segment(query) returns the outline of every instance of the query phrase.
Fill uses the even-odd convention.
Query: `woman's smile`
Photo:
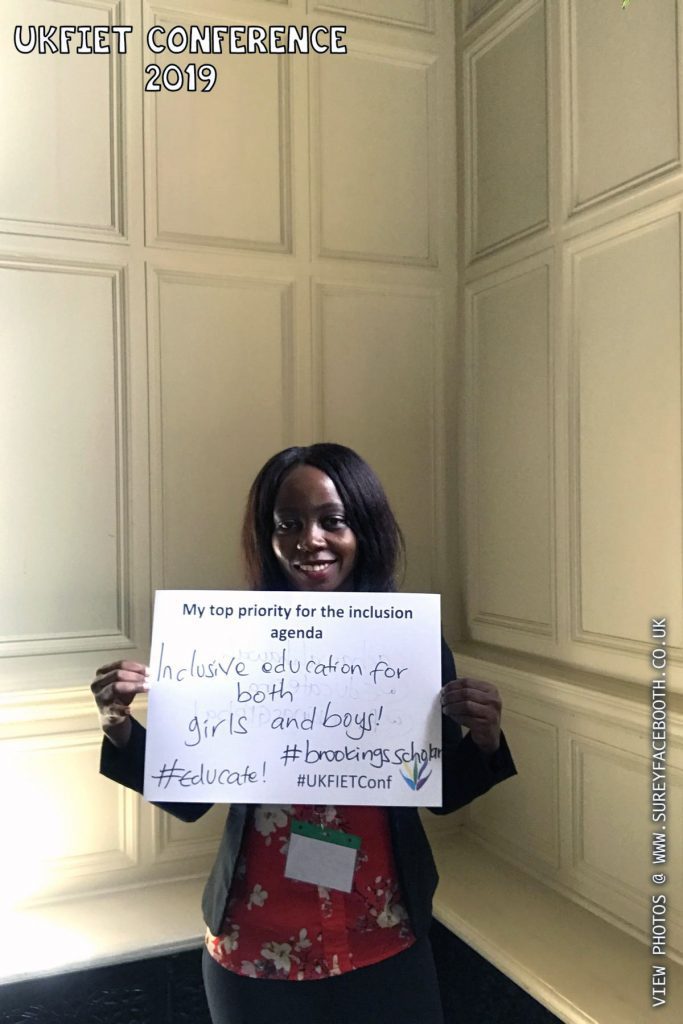
[[[328,571],[330,566],[336,563],[337,559],[327,559],[329,560],[310,562],[294,562],[294,567],[300,572],[307,576],[322,579]]]

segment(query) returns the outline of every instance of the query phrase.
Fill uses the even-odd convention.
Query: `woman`
[[[204,959],[204,981],[214,1024],[309,1022],[313,1024],[379,1024],[439,1024],[442,1020],[436,977],[427,935],[431,917],[431,899],[438,878],[416,808],[286,806],[272,807],[233,804],[230,809],[218,855],[205,890],[202,904],[208,931]],[[286,449],[272,457],[260,471],[250,491],[243,528],[243,547],[249,584],[255,590],[348,591],[393,591],[403,539],[380,482],[367,464],[352,450],[332,443]],[[463,805],[516,771],[500,728],[500,698],[494,685],[473,679],[456,680],[452,654],[442,640],[443,804],[434,811],[442,814]],[[144,762],[144,729],[129,716],[134,695],[148,688],[146,666],[124,661],[101,667],[92,686],[105,733],[101,769],[110,778],[141,792]],[[361,838],[351,893],[285,878],[284,864],[293,820],[349,833]],[[182,820],[195,820],[209,808],[202,804],[160,804]],[[470,730],[463,740],[461,725]]]

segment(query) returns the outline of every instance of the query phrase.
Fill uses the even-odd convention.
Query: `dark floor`
[[[201,951],[190,952],[0,987],[0,1024],[210,1024],[201,982]],[[446,1024],[559,1024],[556,1018],[443,927],[434,923],[432,939],[444,1005]]]
[[[440,984],[446,1024],[562,1024],[556,1017],[444,927],[434,921],[431,935],[432,945]]]

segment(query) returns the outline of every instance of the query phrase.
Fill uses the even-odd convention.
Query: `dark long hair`
[[[249,491],[242,532],[242,544],[249,586],[256,590],[291,590],[292,586],[280,568],[272,548],[276,496],[287,473],[298,465],[310,465],[324,472],[332,481],[342,501],[348,522],[356,537],[357,551],[353,574],[354,589],[366,591],[394,591],[396,587],[396,573],[403,560],[404,544],[401,532],[379,479],[367,463],[352,449],[335,443],[319,443],[306,447],[290,447],[272,456],[260,470]]]

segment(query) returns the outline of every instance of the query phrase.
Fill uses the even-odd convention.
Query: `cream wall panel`
[[[0,43],[0,88],[7,99],[0,106],[0,136],[4,141],[0,157],[0,229],[28,233],[70,235],[74,237],[104,237],[122,234],[122,144],[123,116],[120,78],[122,57],[81,57],[19,52],[13,44],[14,25],[108,25],[124,22],[120,0],[93,0],[87,3],[62,2],[58,0],[4,0],[2,14],[4,31]]]
[[[227,805],[216,804],[210,811],[197,821],[192,823],[182,822],[159,810],[154,811],[156,820],[155,839],[155,862],[187,862],[189,858],[203,857],[211,863],[215,855],[229,809]]]
[[[314,120],[313,150],[317,155],[317,188],[313,196],[319,227],[321,255],[427,265],[436,263],[434,136],[432,123],[435,100],[434,58],[417,53],[397,52],[363,52],[357,47],[342,59],[316,61],[317,114]]]
[[[408,570],[404,589],[419,591],[438,589],[436,571],[436,455],[435,448],[436,376],[437,298],[434,293],[414,293],[409,290],[369,289],[321,285],[317,293],[318,374],[323,438],[355,447],[373,466],[387,488],[392,505],[406,537]]]
[[[286,57],[230,54],[213,58],[219,76],[213,91],[147,93],[146,109],[148,168],[147,178],[149,243],[176,243],[287,252],[291,247],[291,228],[289,68]],[[178,24],[188,26],[199,21],[199,14],[194,18],[156,14],[152,22],[168,29]],[[178,54],[163,54],[158,57],[159,66],[178,62]],[[203,18],[199,23],[209,24],[219,20]]]
[[[465,212],[468,224],[469,257],[475,257],[544,227],[548,221],[548,140],[546,38],[546,7],[540,0],[518,6],[465,52],[466,124],[464,142],[467,152]]]
[[[542,870],[555,872],[560,864],[559,744],[557,727],[550,721],[534,717],[521,709],[515,711],[506,705],[504,727],[520,777],[495,789],[472,805],[468,815],[468,822],[471,829],[490,843],[514,852],[517,858]],[[546,709],[536,707],[535,714],[543,713]]]
[[[592,0],[570,0],[571,114],[572,206],[574,210],[680,166],[678,38],[677,0],[660,0],[656,3],[630,4],[628,12],[622,12],[620,4],[597,3]]]
[[[466,827],[489,847],[571,899],[646,942],[652,871],[666,871],[667,919],[670,954],[683,961],[683,823],[676,812],[683,799],[683,717],[671,706],[668,718],[667,749],[668,817],[665,831],[668,837],[666,866],[658,869],[649,864],[652,832],[662,829],[650,819],[651,764],[643,724],[649,715],[645,698],[634,699],[632,688],[622,687],[618,696],[614,684],[609,692],[577,686],[561,671],[531,670],[511,667],[509,658],[502,654],[495,661],[459,656],[460,674],[493,681],[503,694],[503,724],[520,774],[470,805],[465,813]]]
[[[674,742],[670,731],[667,764],[667,800],[669,811],[664,829],[651,821],[650,804],[652,774],[650,760],[643,756],[635,732],[629,735],[609,729],[610,744],[570,732],[572,804],[572,844],[569,879],[580,895],[642,933],[645,922],[651,917],[650,898],[655,888],[651,882],[652,871],[666,872],[668,883],[662,890],[667,896],[668,948],[670,953],[683,959],[683,824],[672,809],[680,807],[683,800],[683,773],[680,769],[680,746]],[[652,866],[651,838],[654,831],[666,835],[666,865]]]
[[[3,578],[0,618],[8,653],[43,653],[72,649],[93,649],[124,638],[128,605],[127,532],[123,506],[125,462],[122,446],[125,418],[122,390],[124,355],[119,306],[122,281],[116,270],[93,266],[5,263],[0,266],[0,334],[4,339],[2,358],[7,393],[0,412]]]
[[[98,728],[85,732],[2,740],[2,759],[15,782],[3,795],[11,836],[6,837],[0,859],[5,877],[13,879],[7,901],[28,900],[52,893],[112,884],[112,874],[134,866],[137,855],[137,829],[133,800],[125,789],[113,786],[97,773],[101,733]]]
[[[192,17],[192,24],[208,24],[213,16],[222,16],[221,24],[245,24],[253,23],[266,24],[270,21],[279,24],[299,23],[306,0],[164,0],[163,4],[154,0],[142,0],[145,10],[153,9],[163,15],[172,12],[178,12],[181,16]],[[174,13],[173,24],[179,24],[180,20]],[[290,12],[281,8],[292,8]],[[213,18],[218,24],[218,17]]]
[[[225,588],[242,586],[243,580],[239,552],[239,536],[246,495],[257,468],[287,441],[294,374],[289,287],[285,284],[207,275],[176,274],[150,271],[150,286],[156,297],[156,312],[152,327],[158,362],[156,369],[160,415],[155,450],[162,453],[155,490],[162,498],[155,515],[163,524],[163,551],[154,573],[159,585],[168,588]]]
[[[497,683],[503,696],[503,723],[521,774],[466,810],[466,827],[482,842],[565,897],[646,943],[652,881],[649,758],[650,617],[669,617],[668,722],[669,807],[667,884],[669,956],[683,961],[683,826],[674,813],[683,795],[683,724],[679,707],[683,594],[681,318],[680,2],[614,4],[600,0],[471,2],[462,5],[455,55],[463,101],[458,128],[461,227],[458,263],[462,331],[457,396],[468,473],[458,512],[468,527],[462,536],[459,581],[466,598],[460,635],[459,672]],[[505,572],[523,556],[503,494],[517,483],[506,478],[520,453],[539,452],[538,466],[547,458],[547,488],[540,508],[520,479],[534,537],[551,538],[547,591],[523,578],[516,594]],[[541,353],[541,266],[549,264],[545,372],[525,352]],[[477,562],[495,556],[504,573],[493,575],[486,601],[480,595],[487,582]],[[518,609],[545,592],[552,596],[534,611],[535,633]],[[482,421],[503,438],[483,448],[476,443]],[[493,513],[480,497],[481,481],[487,481],[486,498],[499,498]],[[509,427],[508,411],[521,396],[520,410]],[[501,544],[474,544],[483,531]],[[496,621],[498,595],[506,616]],[[535,407],[525,396],[534,381]],[[502,954],[515,962],[512,944]],[[511,518],[523,522],[520,505]],[[556,772],[553,790],[545,775]]]
[[[645,893],[651,874],[649,844],[618,841],[617,837],[626,838],[633,833],[634,819],[649,823],[650,762],[644,757],[639,757],[608,744],[574,738],[572,745],[574,836],[572,866],[601,884],[628,889],[631,894]]]
[[[471,24],[489,10],[494,7],[500,0],[465,0],[467,9],[467,25]]]
[[[309,9],[323,12],[375,20],[385,25],[430,30],[434,28],[434,0],[343,0],[320,2],[309,0]]]
[[[552,367],[549,333],[549,267],[528,266],[520,272],[479,283],[470,294],[472,363],[473,433],[470,457],[469,549],[473,560],[469,571],[471,598],[470,620],[473,634],[487,639],[486,625],[551,637],[554,629],[553,568],[553,442]]]
[[[574,254],[574,397],[572,445],[575,477],[574,626],[577,639],[620,646],[639,642],[645,650],[648,622],[653,615],[671,615],[669,644],[680,646],[682,624],[677,614],[682,605],[683,553],[681,543],[681,408],[680,219],[678,213],[584,249]]]

